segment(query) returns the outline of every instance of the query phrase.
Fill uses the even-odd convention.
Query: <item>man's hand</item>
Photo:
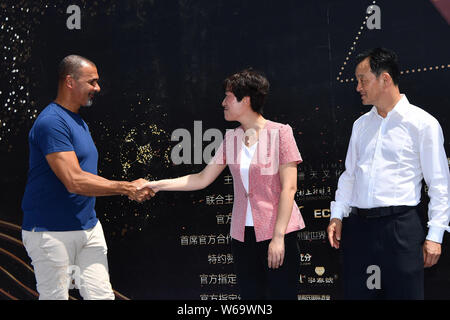
[[[425,240],[423,247],[424,267],[427,268],[432,266],[435,265],[438,261],[440,257],[441,253],[441,244],[430,240]]]
[[[328,237],[330,243],[333,248],[339,249],[341,237],[342,225],[342,221],[339,219],[335,218],[331,219],[331,220],[327,229]]]
[[[140,187],[147,183],[148,183],[148,181],[144,179],[138,179],[131,182],[131,183],[134,188],[130,193],[128,196],[130,200],[132,200],[136,201],[140,203],[146,200],[148,200],[152,198],[155,194],[155,192],[149,187],[141,189]]]

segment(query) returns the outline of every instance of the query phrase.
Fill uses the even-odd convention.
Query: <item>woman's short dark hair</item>
[[[224,90],[232,92],[240,102],[246,96],[250,97],[250,102],[252,110],[260,114],[263,114],[263,107],[267,96],[269,92],[270,84],[266,77],[260,72],[255,71],[251,68],[247,68],[228,77],[224,80],[223,85]]]
[[[357,55],[356,60],[356,65],[357,65],[367,58],[369,58],[370,67],[372,71],[377,77],[383,72],[387,72],[391,77],[395,85],[398,85],[400,72],[398,62],[398,58],[396,53],[388,49],[382,48],[375,48],[363,52]]]

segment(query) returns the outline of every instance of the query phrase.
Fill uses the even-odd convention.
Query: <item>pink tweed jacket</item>
[[[281,190],[281,184],[279,172],[279,165],[291,162],[301,163],[302,159],[298,149],[290,126],[268,120],[260,132],[257,147],[249,169],[249,193],[246,192],[241,178],[239,160],[245,133],[241,126],[233,130],[227,130],[224,140],[213,158],[212,163],[227,164],[233,177],[234,195],[230,234],[232,238],[242,242],[244,241],[247,202],[248,198],[252,209],[256,241],[264,241],[272,238],[278,211],[278,206]],[[286,229],[286,233],[303,229],[305,225],[298,206],[294,201],[290,220]]]

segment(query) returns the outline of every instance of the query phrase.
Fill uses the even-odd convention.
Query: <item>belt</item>
[[[417,207],[418,206],[390,206],[388,207],[379,207],[368,209],[362,209],[354,207],[351,208],[351,210],[350,214],[352,215],[356,215],[363,218],[377,218],[382,217],[389,216],[402,213]]]

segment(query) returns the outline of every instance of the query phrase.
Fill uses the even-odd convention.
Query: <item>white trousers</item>
[[[34,268],[37,290],[39,294],[39,300],[68,300],[68,291],[73,285],[80,290],[80,295],[86,300],[114,300],[115,296],[110,283],[107,258],[107,247],[101,224],[99,221],[95,227],[87,230],[56,232],[51,231],[35,232],[22,230],[22,240]]]

